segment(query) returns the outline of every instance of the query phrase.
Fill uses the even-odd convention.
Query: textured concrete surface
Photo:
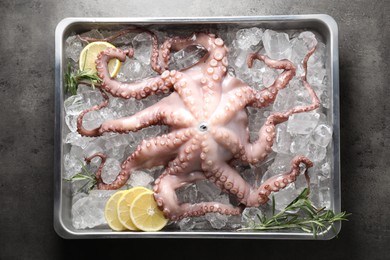
[[[275,0],[271,1],[163,1],[136,1],[122,0],[116,1],[115,7],[103,0],[88,1],[0,0],[0,53],[1,57],[0,88],[0,259],[66,259],[92,256],[99,252],[99,256],[131,256],[132,251],[147,245],[146,259],[159,255],[191,259],[200,258],[231,259],[236,258],[247,259],[267,256],[278,259],[388,259],[390,252],[389,190],[390,180],[389,159],[390,155],[389,54],[390,2],[386,1]],[[340,26],[340,49],[341,127],[342,209],[353,214],[349,222],[344,223],[339,237],[330,241],[275,241],[210,239],[206,240],[173,239],[165,240],[150,239],[104,240],[65,240],[57,236],[53,229],[53,197],[54,51],[54,29],[58,22],[65,17],[99,16],[104,17],[167,16],[207,16],[303,14],[325,13],[333,16]]]

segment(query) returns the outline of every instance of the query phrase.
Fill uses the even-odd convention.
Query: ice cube
[[[71,132],[76,132],[77,130],[77,120],[78,116],[77,115],[73,115],[67,114],[65,117],[65,122]]]
[[[148,72],[143,66],[139,60],[127,58],[125,62],[122,65],[117,76],[117,79],[122,82],[133,81],[145,78],[147,76],[147,72]]]
[[[144,187],[151,189],[151,184],[154,180],[154,178],[150,174],[143,171],[133,171],[129,180],[128,183],[131,187],[143,186]]]
[[[76,146],[72,146],[70,150],[70,155],[76,158],[82,158],[83,154],[83,149],[80,147]]]
[[[84,150],[83,152],[83,156],[85,157],[89,157],[97,153],[103,153],[103,150],[101,146],[101,141],[99,140],[98,142],[98,140],[95,142],[90,142]],[[97,163],[99,160],[100,159],[94,158],[93,163]],[[98,160],[95,160],[96,159]]]
[[[267,29],[264,33],[262,38],[263,40],[264,47],[266,51],[267,56],[271,58],[272,59],[280,60],[285,59],[289,59],[291,54],[291,47],[292,49],[291,43],[290,43],[288,34]]]
[[[66,114],[69,115],[77,115],[81,112],[87,108],[86,104],[84,103],[83,94],[77,94],[79,95],[75,95],[71,96],[64,101],[64,109]]]
[[[258,175],[255,173],[258,168],[253,166],[246,168],[240,167],[237,169],[236,170],[240,173],[244,180],[248,183],[253,184],[257,181]]]
[[[86,113],[83,119],[83,127],[88,130],[95,129],[99,127],[100,127],[104,120],[103,119],[99,111],[92,111],[87,113]]]
[[[180,70],[188,68],[196,64],[201,60],[203,56],[207,54],[208,51],[201,45],[196,44],[194,45],[190,45],[180,50],[173,54],[169,65],[171,69]]]
[[[272,147],[273,151],[277,152],[278,153],[282,153],[286,154],[290,153],[290,148],[292,139],[290,134],[291,133],[287,132],[287,125],[288,124],[285,123],[277,125],[276,130],[276,136],[274,145]]]
[[[179,225],[180,230],[185,231],[189,231],[194,229],[196,225],[196,221],[195,218],[184,218],[178,222],[178,227]]]
[[[240,69],[244,69],[246,66],[247,62],[247,58],[250,52],[250,51],[247,50],[237,49],[235,53],[236,59],[235,57],[234,63],[235,67]],[[245,74],[241,72],[240,74]]]
[[[311,141],[318,146],[327,147],[330,142],[332,138],[332,128],[329,126],[325,124],[319,124],[314,130],[311,136]]]
[[[317,40],[315,36],[312,32],[308,31],[303,31],[305,32],[300,33],[298,37],[294,38],[291,42],[292,46],[292,55],[291,59],[294,63],[298,64],[302,64],[303,60],[310,50],[317,46]]]
[[[286,111],[292,107],[294,102],[295,97],[295,93],[292,88],[286,88],[279,90],[273,105],[273,111],[279,112],[282,111]]]
[[[297,134],[299,135],[294,135],[291,143],[290,150],[293,154],[302,154],[306,155],[308,152],[308,147],[310,140],[310,136],[308,135],[303,135]]]
[[[288,154],[278,153],[275,157],[275,158],[272,164],[270,165],[269,170],[273,172],[274,174],[275,175],[264,176],[263,178],[263,182],[270,177],[271,177],[278,174],[285,173],[289,171],[291,167],[291,162],[294,157],[294,155],[292,154]]]
[[[111,158],[115,158],[119,160],[119,161],[123,161],[126,149],[126,147],[125,146],[121,146],[119,147],[115,147],[111,149],[106,151],[107,156]]]
[[[229,228],[235,230],[241,227],[241,216],[239,215],[230,215],[232,216],[228,216],[228,222],[226,224],[225,228]]]
[[[199,195],[202,199],[202,201],[216,201],[217,197],[221,194],[221,191],[215,184],[208,180],[204,180],[202,181],[198,181],[196,184],[199,194]]]
[[[102,102],[102,96],[100,92],[96,90],[90,89],[90,91],[75,95],[71,96],[64,101],[64,109],[66,114],[69,115],[78,115],[84,110],[89,108],[94,105],[99,104]]]
[[[244,50],[247,50],[252,46],[258,45],[261,40],[262,40],[263,34],[263,30],[256,27],[251,27],[253,28],[250,28],[238,30],[236,34],[237,48]]]
[[[88,37],[94,39],[102,39],[105,37],[96,29],[92,29],[94,30],[91,30],[87,32],[81,34],[80,36],[83,37]]]
[[[272,85],[275,81],[278,75],[278,73],[273,69],[267,66],[265,66],[264,69],[264,71],[262,71],[262,77],[261,79],[263,86],[268,87]]]
[[[305,113],[300,113],[294,114],[289,118],[287,126],[287,131],[291,134],[299,134],[306,135],[311,133],[317,125],[319,120],[319,114],[316,112],[303,112]]]
[[[72,217],[72,223],[75,228],[78,229],[92,228],[106,224],[104,213],[105,204],[109,198],[115,191],[104,191],[100,190],[98,191],[91,191],[89,195],[81,198],[76,201],[72,206],[72,211],[71,209]]]
[[[318,67],[322,68],[325,66],[326,56],[326,47],[324,43],[320,42],[318,42],[315,52],[312,55],[308,61],[308,68]]]
[[[320,84],[324,82],[324,79],[327,73],[325,68],[311,67],[309,68],[308,66],[307,75],[307,81],[311,84]]]
[[[317,205],[321,208],[324,207],[328,209],[332,208],[331,207],[331,201],[330,188],[328,187],[320,187],[319,190],[319,205]]]
[[[322,93],[321,97],[320,98],[322,107],[329,109],[331,105],[331,100],[329,96],[329,92],[326,88]]]
[[[106,140],[105,144],[105,148],[108,150],[118,148],[122,146],[127,146],[129,143],[129,135],[123,134],[118,134],[114,133],[116,134],[112,134],[104,136],[102,138]]]
[[[180,221],[178,222],[177,223],[181,229],[181,230],[185,231],[196,230],[210,230],[212,227],[209,222],[204,215],[199,217],[192,217],[187,219],[189,220],[184,219],[182,220],[183,222]]]
[[[207,213],[205,216],[206,218],[209,222],[213,228],[217,229],[221,229],[226,226],[228,220],[228,216],[226,215],[221,214],[217,213]]]
[[[291,183],[284,188],[280,190],[277,192],[272,192],[272,194],[270,197],[274,196],[275,202],[275,209],[279,211],[281,211],[297,197],[302,190],[303,189],[296,189],[295,183]],[[268,202],[268,204],[272,205],[272,201],[271,198]]]
[[[77,90],[77,94],[82,94],[90,92],[90,91],[94,89],[90,86],[82,84],[79,84]]]
[[[142,139],[147,139],[153,137],[159,136],[167,132],[168,128],[164,126],[151,126],[146,128],[145,128],[141,131],[142,135]]]
[[[121,163],[117,160],[112,158],[108,158],[103,168],[101,177],[102,177],[103,182],[108,183],[112,183],[116,178],[120,172],[121,170]]]
[[[71,155],[71,153],[68,153],[64,155],[64,174],[63,178],[68,179],[72,178],[74,175],[80,173],[82,168],[82,161],[79,160],[81,159]]]
[[[76,62],[78,62],[80,54],[83,48],[82,43],[78,37],[79,36],[71,36],[67,38],[65,42],[65,57],[69,58]]]
[[[304,155],[306,156],[314,162],[318,162],[323,160],[326,156],[326,153],[327,151],[325,147],[315,145],[315,144],[312,143],[308,145],[307,149],[308,153],[307,151]]]
[[[152,39],[149,33],[144,32],[137,35],[136,35],[132,41],[132,43],[134,50],[134,58],[137,58],[136,59],[144,64],[148,65],[150,64],[152,49]]]
[[[196,185],[193,184],[176,190],[177,197],[180,202],[183,203],[196,203],[198,198],[198,189]]]
[[[255,207],[246,207],[242,213],[241,221],[243,226],[246,227],[253,228],[257,225],[261,223],[260,218],[262,218],[264,215],[262,211],[259,208]]]
[[[114,39],[111,43],[116,46],[124,47],[128,49],[129,48],[131,43],[135,36],[135,33],[125,33]],[[111,31],[109,32],[102,31],[101,33],[106,37],[108,37],[113,35],[116,33]]]
[[[318,167],[317,170],[318,173],[325,178],[329,178],[330,176],[331,170],[331,166],[329,162],[327,161],[326,161],[321,164],[317,164]]]

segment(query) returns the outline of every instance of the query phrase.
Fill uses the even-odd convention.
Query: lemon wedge
[[[168,220],[164,217],[163,212],[159,209],[151,191],[147,191],[141,193],[135,197],[131,205],[130,210],[130,217],[133,223],[139,230],[151,232],[160,230],[167,224]]]
[[[121,190],[113,194],[107,202],[105,207],[105,211],[104,212],[106,220],[111,229],[115,230],[116,231],[121,231],[126,230],[126,226],[122,225],[118,218],[117,205],[117,204],[119,200],[122,196],[125,191]]]
[[[99,41],[95,42],[93,42],[84,47],[80,54],[79,61],[79,67],[81,71],[88,70],[92,74],[96,72],[96,66],[95,62],[99,53],[103,51],[108,48],[115,48],[115,46],[107,42]],[[117,59],[113,59],[108,62],[108,69],[111,77],[115,77],[119,71],[121,64],[121,62]]]
[[[139,230],[133,223],[130,217],[130,208],[135,198],[140,194],[144,192],[154,193],[148,189],[144,187],[138,186],[125,191],[122,195],[120,199],[118,201],[117,206],[118,216],[119,220],[123,226],[130,230]]]

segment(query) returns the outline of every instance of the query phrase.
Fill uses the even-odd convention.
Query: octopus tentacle
[[[98,75],[102,80],[101,87],[112,95],[116,97],[120,97],[128,99],[132,97],[139,99],[155,94],[164,93],[168,93],[171,89],[173,85],[172,83],[177,79],[171,77],[169,74],[164,74],[164,73],[160,76],[142,81],[141,82],[125,83],[111,78],[108,69],[108,61],[115,58],[123,62],[126,58],[126,55],[129,54],[129,50],[123,51],[119,49],[115,48],[108,48],[100,53],[96,61],[96,67]]]
[[[211,130],[211,133],[215,141],[226,149],[231,152],[232,156],[237,159],[240,158],[246,161],[245,157],[243,158],[241,157],[245,156],[245,149],[241,142],[240,138],[232,131],[226,128],[220,127],[218,127]]]
[[[251,87],[247,86],[236,88],[232,90],[225,94],[226,97],[220,102],[221,109],[218,109],[214,114],[211,120],[211,124],[223,125],[227,124],[237,113],[239,111],[243,109],[254,100],[255,96],[255,91]]]
[[[176,92],[180,97],[185,106],[195,119],[200,120],[202,120],[202,116],[203,116],[199,111],[198,107],[202,104],[201,101],[199,93],[190,87],[187,86],[189,85],[186,77],[176,83],[174,87]]]
[[[198,142],[195,138],[191,138],[192,139],[191,141],[187,141],[182,147],[178,153],[176,158],[173,160],[169,162],[167,172],[168,174],[177,175],[182,174],[185,172],[191,171],[191,170],[195,171],[194,166],[196,166],[197,165],[196,160],[198,159],[200,152],[200,147]]]
[[[258,206],[265,203],[269,200],[269,196],[272,192],[276,192],[284,188],[289,184],[295,181],[300,173],[300,164],[305,164],[305,169],[304,173],[307,181],[309,182],[308,169],[313,166],[313,163],[307,158],[303,156],[296,156],[291,163],[291,169],[289,172],[272,177],[266,180],[255,192],[251,193],[248,198],[248,202],[247,206]]]
[[[222,83],[227,73],[227,68],[228,64],[227,55],[228,51],[224,44],[223,40],[219,38],[212,38],[211,43],[212,47],[208,49],[210,55],[202,66],[203,71],[203,76],[200,80],[202,87],[203,98],[202,99],[204,103],[203,108],[203,114],[204,118],[209,119],[213,115],[221,100],[223,89]]]
[[[100,157],[102,161],[95,175],[96,175],[97,185],[98,189],[109,190],[113,190],[118,189],[126,183],[130,176],[131,172],[138,169],[147,168],[147,169],[166,164],[166,161],[169,161],[176,157],[177,151],[183,143],[187,142],[191,137],[191,133],[188,131],[180,130],[170,134],[161,136],[147,140],[144,140],[128,158],[122,162],[121,169],[116,178],[113,182],[108,184],[103,182],[101,175],[107,156],[100,153],[91,156],[86,159],[88,164],[94,157]]]
[[[84,136],[99,136],[106,132],[127,133],[130,131],[134,132],[150,126],[164,124],[176,128],[187,128],[191,126],[193,119],[190,113],[177,109],[175,110],[167,105],[169,98],[167,98],[131,116],[118,119],[104,121],[101,126],[92,130],[85,130],[82,126],[82,117],[78,122],[78,132]],[[182,112],[179,115],[178,111]],[[162,107],[166,107],[163,110]]]
[[[251,188],[249,184],[243,179],[239,173],[225,162],[220,156],[218,146],[218,144],[221,144],[231,151],[233,155],[236,154],[241,155],[240,149],[243,155],[243,148],[238,138],[233,134],[231,132],[220,127],[216,129],[211,129],[211,137],[215,140],[211,141],[209,137],[201,144],[202,148],[202,152],[200,156],[202,160],[202,169],[205,173],[206,177],[224,191],[237,196],[241,203],[245,204],[244,198],[248,196]],[[226,155],[229,159],[232,155]]]
[[[235,195],[242,204],[246,205],[248,196],[252,190],[252,188],[242,177],[238,172],[226,163],[217,163],[214,168],[214,173],[208,177],[210,181],[212,181],[220,188],[224,191]]]
[[[185,174],[175,175],[171,175],[165,172],[158,179],[158,184],[155,185],[154,190],[155,194],[154,194],[157,204],[167,218],[174,220],[178,220],[182,218],[194,216],[200,216],[210,212],[216,212],[229,215],[236,215],[240,214],[240,209],[232,206],[216,202],[203,202],[194,204],[186,203],[179,203],[175,190],[196,181],[205,179],[203,172],[190,172]]]

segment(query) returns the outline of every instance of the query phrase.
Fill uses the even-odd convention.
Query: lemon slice
[[[117,204],[118,218],[122,225],[128,229],[131,230],[139,230],[133,223],[130,217],[130,208],[135,198],[140,194],[144,192],[148,192],[152,193],[153,192],[144,187],[138,186],[140,187],[135,187],[125,191],[122,195]]]
[[[115,48],[115,46],[107,42],[97,41],[98,42],[93,42],[84,47],[80,54],[79,61],[79,66],[80,70],[84,71],[85,70],[89,70],[92,74],[96,72],[96,66],[95,62],[99,53],[103,51],[108,48]],[[115,77],[119,71],[121,62],[117,59],[111,59],[108,63],[108,69],[111,77]]]
[[[111,229],[115,230],[116,231],[121,231],[126,230],[126,227],[122,225],[118,218],[117,205],[118,200],[120,199],[125,191],[122,190],[117,192],[113,194],[107,202],[105,207],[105,211],[104,212],[106,220]]]
[[[166,225],[168,221],[163,215],[163,213],[158,207],[153,196],[153,193],[149,191],[140,194],[135,198],[130,208],[130,217],[134,225],[139,229],[143,231],[158,231],[162,229]]]

